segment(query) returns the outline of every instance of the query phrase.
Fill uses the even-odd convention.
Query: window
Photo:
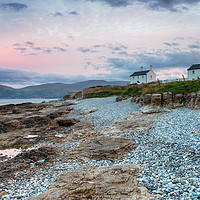
[[[139,79],[139,76],[136,78]]]
[[[195,74],[195,71],[192,71],[193,74]]]
[[[150,79],[152,79],[152,75],[151,74]]]
[[[142,80],[144,77],[145,76],[142,76]]]

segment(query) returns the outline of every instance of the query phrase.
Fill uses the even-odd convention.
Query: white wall
[[[147,75],[147,83],[151,82],[155,82],[156,80],[156,75],[152,70],[148,72]]]
[[[194,70],[188,70],[188,80],[198,79],[196,78],[199,77],[200,79],[200,69],[196,69]]]
[[[130,84],[138,83],[137,84],[147,83],[146,80],[146,75],[143,75],[139,76],[131,76],[130,79]],[[139,82],[140,83],[137,82],[138,80]]]

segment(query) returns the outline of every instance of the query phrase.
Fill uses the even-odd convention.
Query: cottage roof
[[[195,64],[191,66],[188,70],[191,70],[200,69],[200,64]]]
[[[145,71],[141,71],[135,72],[131,75],[129,76],[136,76],[145,75],[151,70],[147,70]]]

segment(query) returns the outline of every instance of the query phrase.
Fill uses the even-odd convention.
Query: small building
[[[130,84],[140,84],[144,83],[155,82],[156,80],[156,75],[152,70],[152,66],[150,66],[150,70],[143,71],[143,65],[141,68],[141,71],[135,72],[131,75],[130,76]]]
[[[192,65],[188,70],[187,68],[188,74],[188,80],[195,80],[199,78],[200,78],[200,64],[196,64]]]

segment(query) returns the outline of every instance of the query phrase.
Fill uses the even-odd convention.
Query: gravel
[[[131,103],[130,99],[125,100],[120,102],[116,102],[116,97],[110,97],[106,98],[98,98],[81,100],[81,103],[72,107],[74,108],[74,114],[69,115],[69,117],[75,117],[79,116],[80,110],[87,108],[97,108],[98,110],[92,113],[87,114],[86,117],[93,120],[94,128],[95,126],[94,131],[99,131],[110,125],[112,121],[118,120],[124,118],[128,116],[132,113],[136,111],[141,107],[139,104],[135,104]]]
[[[184,108],[179,108],[163,114],[155,119],[155,122],[151,128],[145,131],[133,132],[130,134],[122,134],[123,137],[131,138],[138,146],[136,150],[128,153],[124,159],[115,162],[105,161],[97,161],[93,160],[84,162],[79,162],[73,161],[66,163],[62,163],[59,160],[49,168],[46,168],[40,171],[39,174],[34,174],[34,172],[28,171],[24,175],[18,174],[15,175],[22,178],[19,180],[10,179],[7,183],[6,187],[0,184],[0,189],[2,188],[9,194],[0,199],[23,199],[29,196],[41,193],[46,190],[49,184],[53,180],[64,171],[76,168],[83,165],[92,165],[98,167],[112,165],[121,165],[126,163],[133,164],[137,164],[143,167],[143,173],[138,176],[138,181],[146,187],[147,187],[150,193],[159,194],[161,199],[189,199],[200,199],[200,139],[200,117],[199,110],[192,110]],[[105,126],[110,125],[112,121],[126,117],[131,113],[138,110],[140,106],[135,104],[130,103],[130,99],[120,102],[115,102],[115,98],[110,98],[82,100],[80,104],[74,106],[74,114],[71,114],[70,117],[77,117],[80,109],[95,107],[99,110],[84,116],[94,120],[95,130],[102,130]],[[64,147],[68,148],[65,153],[69,152],[72,149],[79,144],[74,141],[74,144],[70,143],[62,144],[51,144],[59,148]]]

